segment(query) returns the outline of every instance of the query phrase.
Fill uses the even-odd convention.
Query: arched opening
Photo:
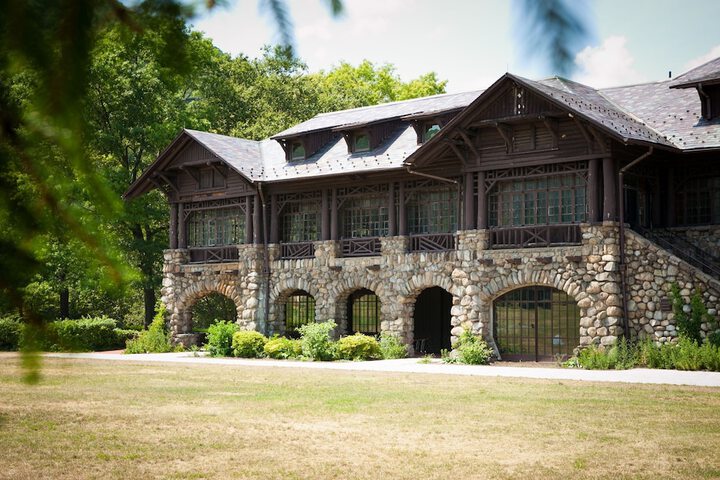
[[[299,334],[298,330],[301,326],[315,321],[315,298],[304,290],[297,290],[287,297],[284,307],[285,329],[285,336],[292,338],[298,338]]]
[[[493,302],[493,334],[502,358],[508,360],[526,360],[539,361],[571,356],[575,347],[579,345],[579,328],[580,310],[574,299],[562,291],[549,287],[533,286],[513,290],[501,296]]]
[[[201,343],[205,341],[205,336],[209,327],[218,321],[229,321],[233,323],[237,321],[237,308],[233,300],[224,295],[217,292],[210,292],[197,300],[190,309],[190,324],[192,333],[200,334],[198,339]]]
[[[348,298],[347,307],[347,334],[362,333],[368,335],[378,335],[380,332],[380,321],[381,303],[379,298],[373,291],[366,289],[362,289],[352,293]]]
[[[452,295],[440,287],[432,287],[422,291],[416,300],[413,318],[414,322],[414,348],[416,353],[427,354],[438,354],[444,349],[451,350],[451,319]]]

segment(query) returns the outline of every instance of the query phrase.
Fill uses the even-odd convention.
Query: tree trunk
[[[69,290],[67,287],[63,287],[59,293],[60,309],[60,313],[59,317],[62,319],[70,318],[69,305]]]
[[[154,288],[147,288],[147,287],[143,289],[144,297],[144,303],[145,317],[144,322],[146,329],[153,320],[156,300],[156,297]]]

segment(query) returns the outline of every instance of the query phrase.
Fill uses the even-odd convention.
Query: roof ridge
[[[369,105],[344,109],[340,110],[336,110],[329,112],[321,112],[310,119],[315,118],[342,113],[376,108],[391,105],[395,105],[405,103],[410,103],[434,98],[450,96],[456,96],[478,92],[483,90],[468,90],[468,91],[452,93],[444,93],[401,100],[397,100],[373,105]]]
[[[720,57],[715,57],[705,62],[686,71],[682,73],[673,79],[674,80],[680,79],[683,76],[693,71],[701,68],[713,62],[720,60]]]

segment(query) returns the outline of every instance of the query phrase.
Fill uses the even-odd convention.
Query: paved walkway
[[[720,387],[720,372],[692,372],[669,370],[643,369],[598,371],[590,370],[539,367],[507,366],[498,365],[480,366],[445,364],[437,359],[428,364],[419,363],[417,358],[360,362],[312,362],[260,359],[213,358],[191,352],[156,354],[147,354],[127,355],[118,353],[49,353],[44,356],[56,358],[91,359],[100,360],[147,363],[154,362],[186,364],[202,364],[231,365],[239,367],[263,367],[381,372],[410,373],[524,378],[602,382],[616,382],[646,384],[660,384]]]

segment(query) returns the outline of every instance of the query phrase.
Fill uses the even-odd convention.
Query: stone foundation
[[[352,292],[364,288],[374,291],[381,301],[381,330],[398,334],[406,343],[412,344],[414,302],[424,289],[439,286],[452,295],[451,334],[454,342],[466,329],[481,335],[494,347],[492,301],[506,292],[523,286],[538,285],[553,287],[566,293],[577,301],[580,312],[578,323],[581,347],[593,344],[611,345],[623,334],[623,321],[618,224],[610,222],[599,225],[582,225],[582,245],[500,250],[487,249],[488,231],[462,231],[457,234],[457,251],[407,253],[408,237],[382,238],[382,255],[374,257],[346,258],[340,257],[334,241],[315,242],[315,258],[292,260],[278,259],[278,246],[269,246],[270,269],[269,282],[263,268],[264,246],[240,245],[238,262],[217,264],[189,264],[186,250],[166,250],[162,297],[169,310],[171,331],[175,337],[192,332],[191,307],[196,300],[210,292],[222,293],[235,301],[240,327],[269,334],[284,334],[284,302],[295,290],[303,290],[315,297],[317,321],[334,320],[339,326],[337,331],[345,331],[347,322],[347,299]],[[713,315],[719,310],[720,284],[628,230],[628,308],[632,336],[650,336],[659,341],[671,341],[675,336],[672,314],[659,311],[660,300],[666,297],[671,281],[678,281],[687,298],[695,288],[701,288]],[[263,313],[267,301],[268,315]]]

